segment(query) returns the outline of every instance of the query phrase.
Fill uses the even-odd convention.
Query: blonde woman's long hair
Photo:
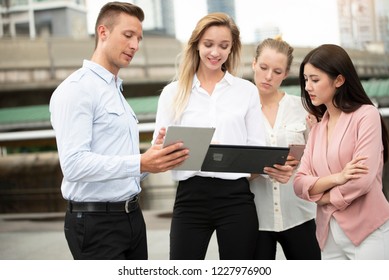
[[[210,13],[199,20],[183,52],[181,63],[180,63],[176,80],[178,80],[178,89],[173,104],[173,111],[175,121],[179,120],[188,102],[192,88],[193,78],[198,69],[200,62],[200,58],[198,50],[198,45],[200,40],[207,29],[213,26],[224,26],[230,29],[232,37],[232,48],[227,60],[222,66],[222,71],[227,71],[234,75],[236,74],[240,61],[241,46],[240,33],[239,29],[232,18],[228,14],[222,13]]]

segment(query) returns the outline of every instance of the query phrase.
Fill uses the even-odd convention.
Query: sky
[[[268,26],[277,26],[280,30],[283,39],[293,46],[298,47],[314,47],[324,43],[330,43],[339,44],[339,36],[336,0],[241,0],[235,1],[236,17],[236,22],[240,29],[241,33],[241,40],[245,43],[256,43],[254,33],[256,29]],[[206,6],[206,0],[174,0],[175,10],[176,35],[179,40],[185,42],[187,41],[198,20],[207,13]],[[108,1],[102,0],[86,0],[88,12],[88,29],[90,33],[93,33],[94,26],[97,15],[101,7]]]

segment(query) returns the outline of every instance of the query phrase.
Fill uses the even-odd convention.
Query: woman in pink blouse
[[[316,233],[322,253],[322,259],[389,259],[389,205],[382,190],[382,178],[383,166],[388,156],[388,132],[378,110],[373,104],[364,90],[352,61],[344,49],[338,46],[326,44],[318,47],[308,53],[301,64],[299,76],[304,107],[320,121],[312,127],[304,154],[299,168],[294,180],[294,191],[300,198],[317,203]]]

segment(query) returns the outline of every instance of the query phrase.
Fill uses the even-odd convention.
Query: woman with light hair
[[[154,137],[157,137],[159,129],[171,125],[179,125],[199,127],[216,127],[212,143],[239,145],[265,145],[264,130],[257,89],[251,82],[235,76],[240,60],[241,46],[240,31],[230,16],[223,13],[213,13],[203,17],[197,24],[184,51],[177,79],[164,88],[159,99]],[[248,178],[251,174],[241,173],[233,173],[190,171],[173,171],[173,179],[179,182],[174,207],[170,235],[170,259],[204,259],[211,236],[216,231],[220,259],[253,259],[258,226],[258,221],[254,201],[254,196],[250,190]],[[291,167],[285,165],[283,173],[291,172]]]
[[[276,259],[277,244],[280,244],[287,259],[297,260],[314,259],[321,259],[321,254],[315,234],[316,226],[314,218],[316,206],[295,196],[293,186],[293,179],[279,178],[272,176],[259,176],[250,181],[251,190],[255,195],[255,200],[259,221],[259,229],[255,255],[255,259],[263,259],[272,260]],[[280,37],[273,39],[269,38],[261,42],[257,47],[252,66],[254,73],[254,80],[258,89],[266,133],[266,144],[270,146],[288,146],[293,144],[304,145],[308,136],[310,122],[306,119],[308,115],[302,104],[300,97],[287,94],[280,87],[283,81],[288,77],[293,59],[293,48]],[[296,168],[299,162],[297,158],[289,158],[289,164]]]

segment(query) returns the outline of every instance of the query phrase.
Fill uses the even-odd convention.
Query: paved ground
[[[35,213],[33,214],[4,214],[0,215],[0,260],[65,260],[72,259],[63,232],[63,221],[64,213]],[[149,260],[168,260],[170,216],[170,212],[165,212],[150,210],[145,210],[144,214],[148,230]],[[212,237],[207,254],[206,259],[213,260],[218,260],[218,252],[215,238]],[[281,248],[277,259],[284,259]]]

